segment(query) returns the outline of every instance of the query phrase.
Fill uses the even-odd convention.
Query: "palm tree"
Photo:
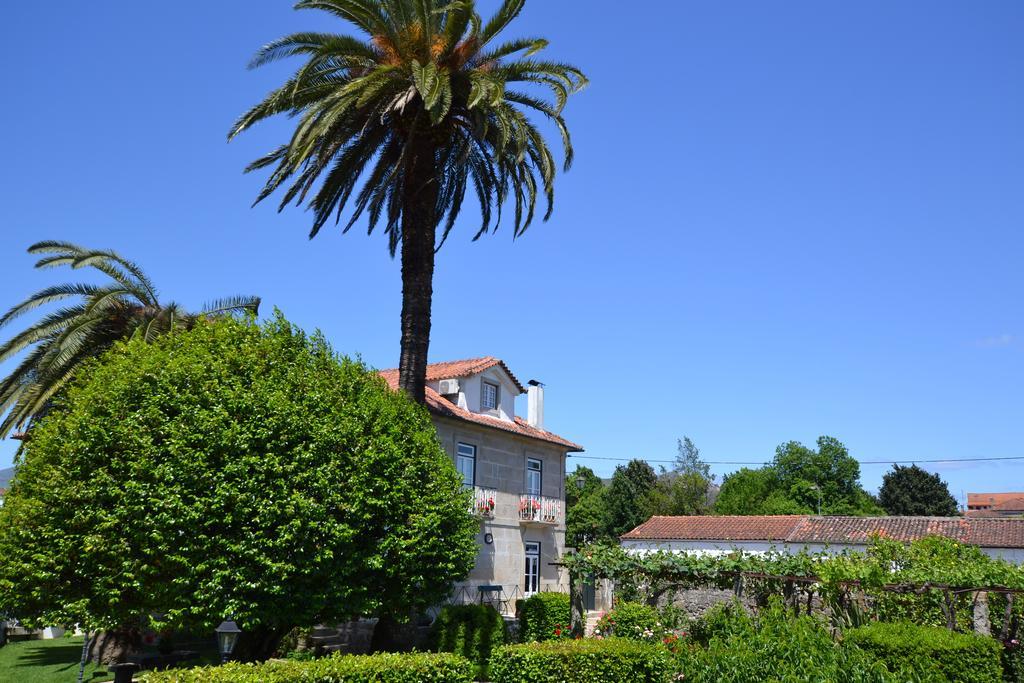
[[[311,239],[332,217],[337,224],[352,198],[352,210],[344,225],[345,232],[366,213],[370,232],[383,221],[392,258],[400,245],[403,292],[399,385],[415,400],[423,402],[428,348],[435,250],[445,242],[459,214],[467,191],[473,191],[483,218],[474,240],[498,227],[506,199],[514,202],[513,237],[518,237],[532,224],[538,192],[546,196],[546,221],[552,211],[556,162],[543,136],[527,113],[549,120],[562,138],[565,171],[570,167],[573,154],[569,133],[561,113],[568,97],[587,84],[583,73],[572,65],[533,58],[548,42],[536,37],[495,44],[495,39],[520,13],[526,0],[506,0],[486,23],[475,10],[475,0],[299,0],[296,9],[321,9],[353,24],[365,37],[309,32],[290,35],[266,45],[252,58],[251,69],[290,56],[302,56],[306,62],[281,86],[245,114],[231,128],[229,140],[261,120],[283,113],[299,118],[290,141],[248,166],[247,171],[273,167],[257,203],[285,185],[279,208],[306,203],[313,215]]]
[[[110,279],[106,284],[60,284],[43,289],[9,310],[0,319],[0,329],[25,314],[47,304],[78,298],[78,302],[48,314],[0,346],[0,363],[30,348],[28,354],[12,372],[0,381],[0,415],[7,413],[0,425],[0,438],[6,437],[12,430],[25,427],[45,412],[51,399],[68,381],[85,360],[98,355],[118,341],[137,334],[148,342],[159,335],[192,328],[203,316],[229,315],[245,311],[257,313],[260,300],[255,297],[236,297],[215,301],[199,314],[183,311],[175,302],[161,303],[154,285],[137,265],[111,251],[87,249],[67,242],[45,241],[30,246],[28,253],[42,255],[35,267],[39,269],[60,266],[91,267]]]

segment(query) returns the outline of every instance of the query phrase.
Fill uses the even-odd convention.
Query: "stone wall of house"
[[[568,574],[555,565],[563,555],[565,544],[565,516],[564,491],[565,451],[555,445],[458,420],[434,416],[440,443],[454,460],[459,442],[476,447],[476,487],[495,491],[495,506],[492,514],[481,519],[477,540],[479,549],[475,565],[467,580],[457,586],[453,598],[459,602],[478,602],[480,595],[477,587],[484,585],[500,585],[507,603],[501,606],[506,613],[513,612],[515,599],[524,597],[525,543],[530,542],[540,543],[540,590],[567,592]],[[527,458],[541,460],[543,469],[541,495],[559,502],[559,511],[554,523],[525,522],[520,519],[521,497],[525,490]],[[485,542],[489,533],[492,543]]]

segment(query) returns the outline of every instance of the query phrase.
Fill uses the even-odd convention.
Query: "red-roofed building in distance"
[[[427,370],[426,403],[442,444],[463,477],[464,485],[474,491],[472,510],[481,519],[476,564],[466,581],[456,587],[454,602],[491,601],[503,611],[513,612],[516,599],[541,591],[567,590],[568,578],[554,564],[563,556],[565,545],[565,466],[568,453],[583,451],[581,446],[543,428],[544,386],[534,381],[525,388],[500,358],[484,357],[431,364]],[[528,410],[526,419],[515,415],[515,398],[527,393]],[[380,373],[392,388],[398,390],[398,370],[385,370]]]
[[[1007,518],[1024,518],[1024,492],[1008,492],[1004,493],[967,493],[967,508],[964,514],[968,517]]]
[[[788,516],[708,516],[654,517],[621,537],[621,546],[635,552],[668,551],[721,556],[739,549],[749,553],[763,553],[774,550],[796,553],[800,551],[840,553],[846,550],[863,550],[876,535],[907,543],[928,536],[942,536],[979,547],[985,554],[1019,564],[1024,564],[1024,519],[1006,519],[946,517],[856,517],[792,515]]]

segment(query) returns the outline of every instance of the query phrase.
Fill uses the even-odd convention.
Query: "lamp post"
[[[218,646],[222,663],[226,663],[229,659],[235,648],[239,637],[242,632],[233,619],[228,619],[220,624],[215,630],[217,636]]]
[[[818,496],[817,515],[821,517],[821,490],[820,486],[816,484],[812,484],[810,487],[811,489],[816,491]]]

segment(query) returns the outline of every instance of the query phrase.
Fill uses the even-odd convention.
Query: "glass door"
[[[525,557],[524,594],[528,597],[539,591],[540,561],[540,543],[530,542],[524,543]]]

